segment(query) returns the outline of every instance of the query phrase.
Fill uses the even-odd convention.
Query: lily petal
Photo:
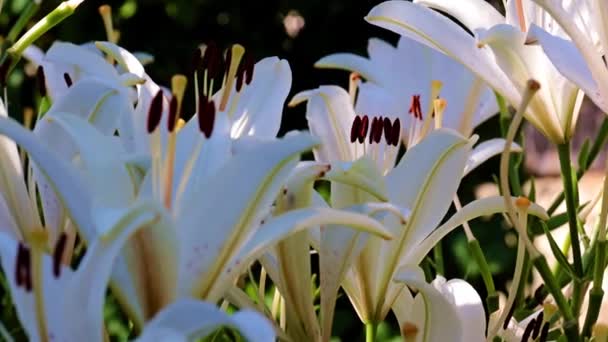
[[[492,157],[497,155],[501,153],[504,149],[505,143],[504,139],[497,138],[485,141],[474,147],[469,158],[465,167],[464,176],[465,176]],[[516,152],[523,152],[522,148],[517,143],[512,143],[510,151],[511,153]]]
[[[461,225],[464,221],[469,221],[477,217],[495,214],[496,213],[506,212],[506,208],[504,204],[504,198],[501,196],[495,196],[476,200],[466,205],[441,226],[439,227],[420,244],[414,253],[411,253],[408,257],[408,262],[415,263],[421,261],[426,254],[444,237],[454,229]],[[528,209],[528,213],[547,221],[549,217],[544,208],[535,203],[532,203]],[[513,201],[517,200],[514,196]]]
[[[490,54],[485,50],[477,48],[474,38],[454,22],[428,8],[405,1],[398,1],[394,0],[381,3],[372,9],[365,19],[372,24],[388,29],[404,36],[412,38],[438,50],[457,60],[482,79],[489,85],[508,99],[512,103],[518,104],[521,99],[519,92],[512,85],[506,76],[498,67]]]
[[[275,334],[272,326],[266,318],[257,312],[249,310],[242,310],[230,316],[212,304],[191,299],[182,299],[175,302],[163,310],[151,321],[147,324],[142,334],[136,341],[143,342],[159,341],[159,335],[167,337],[163,341],[180,341],[187,341],[199,339],[206,337],[219,328],[225,326],[234,328],[248,341],[270,342],[275,340]]]
[[[414,306],[410,322],[418,328],[416,341],[468,341],[464,339],[464,328],[460,320],[458,312],[452,303],[439,292],[436,288],[425,281],[423,274],[419,268],[410,266],[403,267],[395,277],[395,281],[404,283],[415,288],[419,291],[418,295],[414,299]],[[405,289],[402,291],[409,291]]]
[[[0,118],[0,134],[4,135],[12,139],[22,148],[27,152],[30,158],[37,166],[41,174],[57,195],[68,212],[72,220],[79,231],[87,241],[96,235],[94,230],[95,225],[91,217],[92,197],[86,184],[79,173],[67,162],[56,155],[56,153],[47,146],[41,143],[33,133],[27,130],[15,121],[11,119]]]
[[[446,13],[453,17],[470,30],[473,30],[479,28],[489,28],[495,25],[504,23],[505,19],[490,3],[482,0],[467,0],[456,2],[449,0],[415,0],[414,2]]]

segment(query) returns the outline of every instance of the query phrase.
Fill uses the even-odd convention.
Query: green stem
[[[11,29],[8,34],[6,39],[11,43],[15,41],[23,29],[29,21],[38,10],[41,4],[37,1],[30,1],[27,5],[25,9],[21,12],[20,16]]]
[[[608,118],[605,118],[602,124],[598,133],[593,141],[593,144],[589,152],[586,165],[582,165],[577,172],[577,179],[581,179],[584,174],[591,166],[601,151],[608,138]],[[547,211],[549,215],[552,215],[559,206],[564,199],[564,192],[561,192],[555,200],[551,204]]]
[[[475,239],[468,242],[469,250],[480,270],[481,275],[488,294],[486,302],[489,314],[490,314],[498,310],[499,303],[498,300],[499,298],[496,292],[495,287],[489,266],[480,246],[479,242]]]
[[[564,183],[564,192],[569,221],[569,230],[572,250],[574,269],[578,277],[582,277],[583,273],[583,268],[578,230],[577,215],[577,210],[575,202],[575,196],[573,183],[572,170],[570,158],[570,142],[566,142],[557,146],[559,157],[563,183]]]
[[[500,93],[495,92],[495,96],[499,109],[499,122],[500,126],[501,136],[504,137],[506,136],[509,124],[511,114],[509,112],[507,104],[503,97],[499,94]]]
[[[602,285],[605,267],[606,249],[606,239],[597,240],[597,248],[595,256],[594,275],[594,286],[590,292],[589,305],[583,328],[583,336],[590,336],[592,328],[598,318],[600,309],[604,294],[602,287]]]
[[[445,276],[445,272],[444,263],[443,253],[441,241],[440,241],[434,246],[433,250],[436,273],[436,274],[440,275]]]
[[[566,299],[561,291],[561,288],[553,275],[543,255],[539,255],[532,260],[532,262],[541,276],[544,282],[546,287],[553,297],[564,319],[564,330],[568,341],[575,342],[579,340],[578,331],[578,323]]]
[[[75,0],[69,0],[61,3],[52,11],[39,21],[32,27],[16,42],[7,50],[11,58],[8,60],[3,60],[2,63],[10,63],[8,74],[20,59],[26,48],[31,45],[46,32],[74,13],[75,9],[79,5],[81,1]]]
[[[374,322],[369,322],[365,324],[366,328],[366,342],[374,342],[376,338],[378,325]]]

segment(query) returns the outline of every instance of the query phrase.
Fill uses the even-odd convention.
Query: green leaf
[[[550,245],[551,251],[552,249],[553,254],[558,262],[573,279],[575,276],[575,272],[570,264],[553,238],[546,224],[541,221],[540,223],[544,231]]]

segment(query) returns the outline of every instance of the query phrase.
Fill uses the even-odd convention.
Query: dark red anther
[[[219,62],[220,57],[219,51],[214,41],[209,41],[206,46],[203,58],[202,67],[203,69],[207,70],[208,76],[209,79],[213,79],[217,77],[219,70],[220,63]]]
[[[392,124],[389,118],[385,117],[383,121],[383,124],[385,141],[390,145],[392,140],[391,141],[392,131]]]
[[[192,66],[192,72],[194,72],[202,68],[203,66],[203,57],[200,48],[197,47],[194,51],[192,57],[191,68]]]
[[[546,342],[548,337],[549,329],[549,322],[546,322],[543,326],[541,333],[540,332],[539,342]]]
[[[355,143],[357,141],[361,127],[362,122],[361,117],[357,115],[353,121],[351,128],[351,134],[350,139],[351,143]]]
[[[69,74],[67,73],[65,73],[63,74],[64,80],[68,88],[72,86],[73,82]]]
[[[224,74],[228,75],[231,64],[232,58],[232,47],[231,47],[226,50],[224,61],[225,61],[225,66],[224,64],[225,69]]]
[[[521,342],[527,342],[532,333],[532,331],[534,328],[536,324],[536,319],[532,319],[526,327],[522,336]]]
[[[40,64],[37,69],[36,75],[36,79],[39,92],[42,97],[46,97],[46,87],[45,76],[43,68]]]
[[[376,127],[373,133],[374,137],[373,138],[373,142],[378,143],[381,141],[383,130],[383,119],[382,117],[378,117],[376,121]]]
[[[392,125],[391,134],[391,141],[389,144],[394,146],[398,146],[399,145],[401,129],[400,120],[399,118],[396,118]]]
[[[503,324],[503,330],[506,330],[508,327],[508,325],[514,313],[515,307],[516,306],[512,305],[511,308],[508,313]]]
[[[163,107],[163,95],[162,90],[159,90],[151,101],[149,110],[148,114],[147,129],[148,133],[154,132],[160,123],[162,117]]]
[[[539,335],[540,334],[543,323],[544,316],[543,311],[541,311],[536,318],[536,323],[531,336],[534,341]]]
[[[362,118],[361,123],[361,127],[360,127],[358,139],[359,143],[364,143],[365,139],[367,136],[369,128],[369,119],[367,115],[364,115]]]
[[[177,123],[178,117],[179,117],[177,111],[177,98],[174,93],[169,103],[169,113],[167,122],[167,126],[169,133],[173,132]]]
[[[369,136],[369,137],[368,141],[370,145],[373,142],[375,131],[377,124],[378,119],[375,117],[373,117],[371,122]]]
[[[56,278],[60,276],[61,268],[61,263],[64,251],[66,246],[67,240],[67,236],[65,233],[61,233],[55,245],[55,248],[53,252],[53,273]]]
[[[412,98],[409,110],[409,113],[414,115],[414,117],[421,120],[423,119],[422,115],[420,99],[420,95],[413,95]]]
[[[240,92],[242,88],[244,82],[245,72],[244,65],[241,60],[241,62],[237,69],[236,76],[235,87],[237,92]]]
[[[216,111],[214,101],[208,101],[206,97],[201,97],[201,101],[199,103],[198,118],[199,128],[206,138],[208,138],[211,136],[214,124]]]
[[[16,258],[15,271],[15,277],[16,285],[19,287],[24,285],[25,281],[23,272],[23,263],[25,256],[26,251],[24,246],[20,243],[19,242],[18,246]]]
[[[253,78],[255,63],[255,61],[251,53],[246,53],[244,60],[245,68],[245,84],[247,85],[251,84]]]

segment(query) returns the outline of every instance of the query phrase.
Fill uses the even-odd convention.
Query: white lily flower
[[[135,149],[143,152],[143,146],[148,145],[147,165],[134,165],[129,147],[118,142],[120,138],[104,135],[79,117],[65,113],[49,113],[43,119],[63,130],[78,148],[81,167],[96,196],[91,206],[117,210],[137,201],[152,198],[171,210],[172,221],[171,225],[156,224],[137,234],[129,241],[116,265],[111,284],[118,298],[137,326],[153,318],[160,310],[181,297],[191,297],[218,300],[247,266],[268,247],[290,234],[306,228],[330,223],[355,226],[374,231],[384,230],[378,222],[364,215],[328,209],[302,209],[289,212],[262,223],[279,191],[297,162],[298,154],[315,146],[317,142],[306,134],[290,134],[281,140],[251,136],[231,139],[230,119],[226,113],[216,113],[211,102],[181,129],[157,128],[165,111],[163,103],[169,102],[158,91],[147,110],[149,115],[145,121],[134,116],[133,123],[140,121],[146,142]],[[106,51],[117,52],[113,57],[119,65],[128,66],[125,61],[131,58],[129,54],[105,42]],[[110,210],[101,210],[102,216],[95,216],[95,220],[109,224],[117,220]],[[160,134],[163,130],[168,142],[174,136],[175,146],[165,145]],[[149,264],[157,265],[164,272],[150,272]]]
[[[504,200],[500,197],[487,198],[470,203],[453,216],[442,227],[437,228],[450,206],[462,177],[480,163],[504,148],[504,141],[496,140],[482,144],[471,154],[471,150],[476,138],[468,139],[449,129],[434,130],[408,151],[395,167],[395,141],[400,140],[391,133],[395,125],[390,123],[367,130],[354,113],[348,94],[341,87],[325,86],[316,90],[308,91],[296,95],[292,103],[307,100],[307,115],[311,132],[325,143],[313,151],[318,160],[332,163],[332,172],[352,171],[368,181],[368,186],[365,190],[332,182],[331,197],[331,207],[344,208],[369,202],[385,201],[399,208],[405,208],[400,213],[393,211],[376,212],[375,217],[381,219],[394,236],[392,240],[386,241],[344,229],[324,229],[316,245],[321,259],[321,313],[324,330],[329,329],[335,300],[333,296],[341,283],[363,322],[379,322],[384,318],[402,288],[390,281],[401,264],[418,264],[440,239],[463,222],[479,216],[505,211]],[[543,209],[534,205],[531,212],[542,217],[547,217]],[[381,139],[384,132],[384,139],[375,140],[378,129]],[[367,132],[372,138],[372,143],[368,142]],[[364,131],[364,139],[358,139]]]
[[[565,34],[557,34],[543,27],[535,27],[530,31],[531,39],[539,43],[551,61],[560,72],[571,81],[579,86],[601,110],[608,114],[608,69],[603,59],[608,47],[608,29],[605,24],[608,16],[608,5],[605,1],[597,0],[588,0],[572,1],[562,0],[558,1],[530,0],[550,14],[557,24],[562,27]]]
[[[382,114],[392,117],[400,117],[403,121],[403,134],[407,142],[408,127],[417,117],[407,115],[413,96],[418,96],[424,115],[431,115],[435,98],[439,96],[447,101],[448,105],[443,116],[443,126],[457,130],[468,137],[475,127],[499,111],[493,92],[470,71],[446,55],[403,36],[395,47],[381,39],[371,38],[368,43],[368,58],[348,53],[337,53],[322,58],[314,64],[320,68],[338,68],[354,72],[367,80],[358,85],[355,108],[357,113],[374,114]]]
[[[464,65],[515,106],[520,104],[528,79],[534,79],[542,84],[541,89],[531,102],[526,113],[526,118],[541,132],[553,142],[558,144],[568,141],[573,133],[583,95],[575,85],[562,76],[540,47],[526,45],[526,35],[529,23],[535,24],[553,32],[560,32],[560,27],[543,11],[527,0],[523,11],[516,5],[524,0],[507,0],[507,18],[502,17],[491,5],[481,0],[469,0],[457,3],[447,0],[421,0],[414,3],[403,1],[388,1],[374,7],[366,18],[368,22],[393,31],[421,42],[442,52]],[[453,16],[475,33],[475,38],[457,24],[446,17],[421,5],[428,6],[442,10]]]
[[[65,244],[65,238],[59,239],[53,253],[53,258],[45,254],[48,242],[48,233],[42,229],[30,232],[28,239],[30,243],[29,247],[22,245],[6,234],[0,234],[0,251],[2,267],[6,275],[18,315],[30,339],[37,341],[47,341],[58,340],[67,341],[87,340],[91,337],[95,340],[101,341],[103,337],[103,305],[105,298],[105,291],[114,261],[127,239],[140,228],[157,219],[153,207],[140,206],[122,216],[116,225],[108,229],[106,234],[90,244],[88,250],[77,271],[73,271],[61,264],[61,258]]]
[[[410,291],[406,288],[402,291],[393,305],[392,309],[396,316],[400,326],[402,335],[405,341],[485,341],[486,320],[482,301],[479,295],[473,287],[465,281],[460,279],[452,279],[448,281],[440,275],[430,284],[426,283],[421,268],[404,265],[395,277],[395,281],[404,284],[417,291],[417,295],[413,298]]]

